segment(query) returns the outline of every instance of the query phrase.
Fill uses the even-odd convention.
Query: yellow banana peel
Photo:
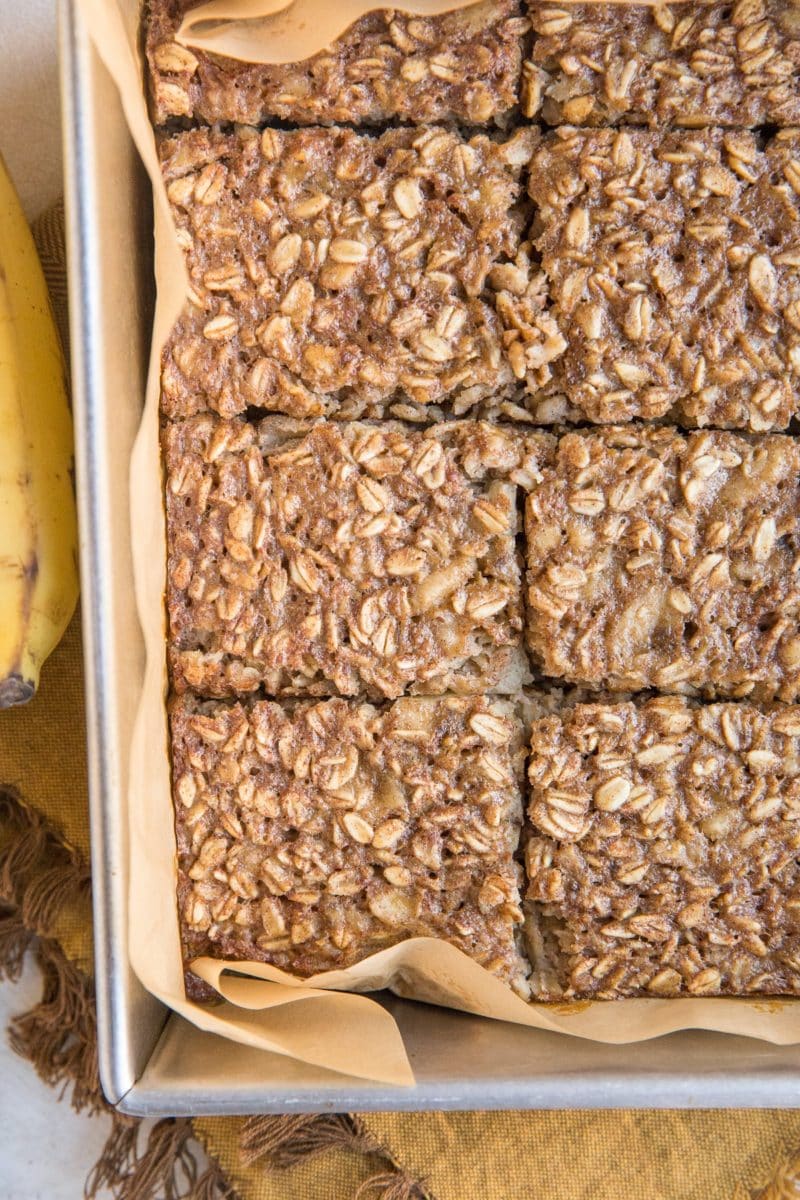
[[[41,666],[59,641],[74,610],[78,594],[77,529],[73,480],[72,420],[67,395],[63,357],[36,248],[5,164],[0,158],[0,709],[29,700],[36,692]]]

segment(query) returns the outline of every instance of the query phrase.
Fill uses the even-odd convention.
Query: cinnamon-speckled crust
[[[390,8],[361,18],[328,50],[303,63],[282,65],[250,64],[178,45],[173,39],[186,12],[197,5],[198,0],[149,0],[146,28],[146,50],[153,117],[157,125],[177,117],[192,118],[211,124],[231,121],[258,124],[277,118],[297,124],[378,123],[394,119],[418,123],[448,121],[475,124],[505,124],[517,106],[523,46],[529,23],[521,16],[519,0],[483,0],[469,9],[432,18],[410,17]]]
[[[526,500],[526,550],[528,562],[528,645],[547,675],[626,692],[651,688],[709,696],[796,699],[800,691],[800,502],[800,443],[781,434],[749,439],[723,431],[691,433],[634,426],[562,436],[555,456]]]
[[[527,678],[522,640],[521,582],[516,550],[516,483],[531,480],[553,442],[545,435],[523,438],[498,426],[472,422],[441,423],[422,433],[393,424],[323,423],[309,427],[270,417],[260,426],[207,416],[169,425],[163,434],[167,476],[169,646],[174,687],[208,696],[230,696],[264,688],[268,695],[368,694],[378,699],[408,692],[516,691]]]
[[[199,1003],[216,1002],[222,1002],[217,990],[203,980],[184,964],[184,987],[187,998]]]
[[[523,113],[552,123],[600,126],[618,123],[698,127],[708,125],[752,127],[768,124],[786,126],[800,123],[800,4],[795,0],[736,0],[732,3],[704,0],[672,4],[559,4],[536,1],[528,4],[534,32],[533,51],[523,71]]]
[[[580,705],[563,714],[534,721],[530,765],[530,825],[526,848],[527,922],[533,999],[618,998],[624,996],[797,995],[800,983],[800,708],[786,706],[762,711],[746,703],[693,707],[680,697],[667,697],[638,703]]]
[[[191,302],[164,350],[161,408],[170,419],[212,409],[229,418],[253,407],[301,418],[325,415],[343,419],[387,416],[424,421],[431,406],[448,405],[451,413],[498,411],[517,388],[503,348],[503,330],[485,283],[493,266],[518,248],[525,219],[521,176],[538,134],[525,128],[503,143],[480,134],[470,139],[440,127],[392,129],[377,137],[344,129],[263,130],[241,127],[232,132],[199,129],[160,140],[161,163],[180,243],[186,254],[192,289]]]
[[[800,365],[800,132],[782,130],[762,148],[754,133],[714,129],[657,133],[629,128],[584,130],[566,127],[545,135],[533,153],[528,188],[536,209],[530,244],[522,247],[517,262],[497,266],[490,275],[499,315],[507,327],[506,349],[517,377],[526,388],[528,408],[537,422],[588,421],[598,423],[662,418],[689,427],[714,426],[762,431],[785,428],[798,409]]]
[[[383,709],[336,699],[287,708],[270,701],[229,705],[181,697],[170,707],[179,870],[179,905],[185,961],[201,956],[264,961],[301,976],[348,965],[410,936],[435,936],[450,940],[525,996],[527,968],[514,940],[520,923],[519,868],[514,860],[522,817],[523,729],[512,705],[478,698],[403,699]]]

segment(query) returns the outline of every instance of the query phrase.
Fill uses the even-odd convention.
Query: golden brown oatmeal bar
[[[167,417],[177,418],[210,408],[229,418],[253,406],[302,418],[316,415],[424,417],[427,405],[449,403],[456,415],[479,402],[496,409],[516,385],[502,346],[502,331],[485,284],[491,267],[518,248],[523,221],[520,174],[538,134],[529,128],[501,144],[481,134],[466,142],[458,133],[435,128],[393,130],[376,137],[347,130],[311,129],[288,132],[242,128],[230,133],[201,129],[160,140],[161,161],[180,241],[186,253],[194,296],[164,352],[162,405]]]
[[[800,442],[778,434],[750,440],[731,433],[704,431],[682,436],[677,430],[627,426],[595,433],[571,433],[560,439],[555,457],[527,498],[528,644],[547,675],[623,691],[653,688],[711,696],[795,699],[800,693],[800,496]]]
[[[269,701],[230,706],[181,697],[171,704],[172,751],[179,869],[179,903],[184,955],[265,961],[302,976],[346,966],[410,936],[445,937],[525,995],[527,966],[517,948],[514,934],[522,920],[519,890],[521,870],[514,861],[522,822],[523,727],[512,705],[473,698],[404,699],[382,709],[338,699],[286,708]]]
[[[530,766],[530,828],[526,848],[528,884],[526,914],[533,997],[546,1000],[581,998],[612,999],[630,995],[798,994],[800,985],[800,708],[789,707],[761,710],[746,703],[691,707],[683,698],[673,697],[635,703],[586,705],[534,722]]]
[[[522,645],[521,582],[515,544],[518,521],[515,482],[534,479],[552,440],[534,434],[523,440],[497,426],[472,422],[444,423],[422,433],[391,424],[321,423],[311,427],[269,417],[259,427],[206,415],[168,426],[163,433],[167,477],[169,645],[174,685],[209,696],[236,695],[264,688],[268,694],[397,696],[405,691],[426,693],[516,691],[528,675]]]
[[[782,131],[762,151],[754,134],[719,130],[653,132],[630,129],[580,130],[564,128],[544,136],[532,156],[529,190],[537,210],[530,246],[523,246],[516,265],[499,265],[491,275],[514,371],[527,388],[529,408],[537,421],[588,421],[602,423],[666,417],[689,427],[710,425],[758,430],[786,427],[798,408],[800,363],[800,132]]]
[[[563,4],[529,2],[528,7],[535,33],[532,56],[523,69],[523,112],[530,117],[539,116],[551,124],[602,125],[625,122],[655,126],[729,125],[733,127],[800,124],[800,6],[796,0],[739,0],[735,3],[695,2],[673,4]]]
[[[517,107],[523,42],[529,27],[516,0],[485,0],[466,10],[432,18],[411,17],[392,9],[371,13],[356,22],[331,48],[302,63],[283,65],[250,64],[181,46],[173,40],[185,13],[197,5],[197,0],[150,0],[146,32],[146,45],[153,116],[158,125],[176,117],[193,118],[210,124],[235,121],[258,125],[275,117],[297,124],[378,123],[393,119],[415,122],[455,121],[470,124],[505,123]]]

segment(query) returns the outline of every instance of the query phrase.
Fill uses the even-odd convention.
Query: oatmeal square
[[[797,995],[800,988],[800,709],[790,706],[761,709],[746,703],[693,707],[684,698],[664,697],[637,704],[591,703],[533,723],[531,756],[526,915],[533,999],[614,998],[626,996]]]
[[[403,699],[383,708],[340,699],[283,707],[270,701],[230,705],[180,697],[171,706],[181,928],[186,962],[200,955],[267,962],[300,975],[344,967],[410,936],[442,937],[456,945],[525,995],[527,970],[514,936],[522,920],[519,890],[521,870],[515,861],[522,817],[521,780],[524,762],[523,727],[511,704],[476,698]]]
[[[466,10],[425,19],[389,9],[364,15],[329,48],[303,63],[280,65],[252,64],[183,47],[174,40],[183,17],[199,0],[150,0],[146,28],[146,49],[153,116],[157,125],[181,116],[212,124],[220,122],[259,124],[278,118],[294,124],[375,124],[392,120],[420,123],[450,121],[471,124],[505,124],[517,107],[523,42],[530,27],[517,0],[483,0]]]
[[[800,498],[800,442],[778,434],[752,440],[723,431],[681,434],[675,429],[623,427],[591,433],[571,433],[560,439],[555,457],[527,498],[526,521],[528,643],[536,661],[548,675],[622,691],[652,688],[708,696],[795,699],[800,693]]]
[[[800,365],[800,133],[781,131],[762,149],[754,133],[718,130],[655,132],[631,129],[580,130],[564,128],[544,136],[532,156],[528,188],[536,209],[531,242],[522,247],[516,263],[500,264],[492,274],[497,310],[506,327],[506,348],[515,373],[527,391],[529,408],[536,421],[584,421],[603,423],[662,418],[690,427],[716,426],[760,431],[785,428],[797,411]]]
[[[193,292],[191,301],[164,351],[161,406],[170,419],[210,409],[230,418],[251,407],[306,418],[327,415],[343,419],[392,416],[409,420],[429,420],[443,404],[456,416],[476,406],[502,414],[504,401],[512,406],[518,387],[503,348],[503,330],[486,280],[493,267],[518,250],[525,218],[520,175],[538,134],[522,129],[506,142],[435,128],[392,130],[377,137],[344,129],[193,131],[160,140],[163,171],[179,237],[186,254]]]
[[[792,0],[739,0],[735,3],[697,2],[652,5],[599,3],[558,5],[529,0],[528,8],[534,31],[533,52],[523,71],[523,113],[555,125],[566,124],[600,126],[624,122],[654,126],[786,126],[800,123],[800,7]]]
[[[175,687],[217,697],[263,690],[272,695],[360,694],[393,698],[405,691],[421,693],[515,691],[528,677],[522,645],[521,582],[515,543],[517,529],[516,484],[535,478],[553,440],[542,434],[522,438],[500,427],[476,422],[443,423],[422,433],[394,424],[322,423],[310,427],[270,417],[259,426],[205,415],[166,427],[164,434],[168,536],[168,597],[171,673]]]

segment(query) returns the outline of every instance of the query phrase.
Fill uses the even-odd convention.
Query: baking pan
[[[152,232],[148,180],[137,160],[114,85],[93,50],[72,0],[60,0],[73,378],[83,594],[100,1072],[104,1094],[122,1112],[139,1115],[501,1108],[800,1106],[800,1046],[776,1047],[759,1041],[704,1032],[683,1032],[630,1046],[610,1046],[477,1018],[384,995],[378,998],[396,1016],[418,1081],[414,1088],[391,1087],[350,1078],[203,1033],[168,1011],[139,985],[127,959],[127,832],[126,787],[131,730],[145,659],[134,603],[128,497],[128,462],[142,408],[152,305]]]

